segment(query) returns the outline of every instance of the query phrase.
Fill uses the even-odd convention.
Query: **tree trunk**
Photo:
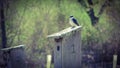
[[[4,10],[4,4],[3,6],[4,1],[0,0],[0,15],[1,21],[0,19],[1,27],[1,32],[2,44],[2,48],[6,48],[6,43],[7,39],[6,36],[5,23]]]

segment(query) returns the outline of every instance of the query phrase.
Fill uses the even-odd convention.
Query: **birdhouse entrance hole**
[[[61,50],[60,49],[60,46],[57,46],[57,51]]]

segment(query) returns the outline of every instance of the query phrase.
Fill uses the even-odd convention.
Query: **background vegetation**
[[[57,32],[61,30],[70,26],[68,22],[69,22],[69,16],[72,15],[77,19],[79,23],[82,27],[81,35],[82,37],[82,48],[83,52],[88,52],[88,53],[84,55],[88,55],[88,54],[95,58],[96,57],[92,54],[94,53],[99,54],[99,60],[102,56],[103,57],[102,59],[110,57],[111,61],[112,60],[111,58],[113,54],[117,54],[120,55],[119,47],[120,43],[120,30],[119,32],[120,26],[119,17],[120,17],[119,13],[120,11],[119,7],[120,3],[119,0],[113,1],[115,0],[108,0],[109,4],[110,5],[106,7],[100,17],[98,22],[95,26],[91,25],[91,21],[89,16],[86,11],[86,8],[83,7],[78,1],[79,0],[9,0],[6,2],[5,11],[6,33],[7,33],[7,47],[9,47],[19,45],[21,44],[26,45],[25,50],[26,50],[27,58],[28,63],[31,68],[38,67],[45,67],[46,59],[46,55],[48,54],[52,54],[52,50],[54,43],[51,41],[47,39],[47,35]],[[106,0],[93,0],[94,5],[93,7],[96,17],[102,5],[105,1]],[[89,54],[89,51],[94,52],[91,54],[90,52]],[[91,60],[94,61],[96,60]]]

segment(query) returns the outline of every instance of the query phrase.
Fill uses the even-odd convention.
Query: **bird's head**
[[[73,19],[74,17],[72,15],[68,18]]]
[[[73,18],[72,14],[70,17],[71,18]]]

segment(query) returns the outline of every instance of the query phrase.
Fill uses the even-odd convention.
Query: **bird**
[[[76,19],[72,16],[70,16],[69,21],[69,22],[72,27],[79,26],[79,25]]]

